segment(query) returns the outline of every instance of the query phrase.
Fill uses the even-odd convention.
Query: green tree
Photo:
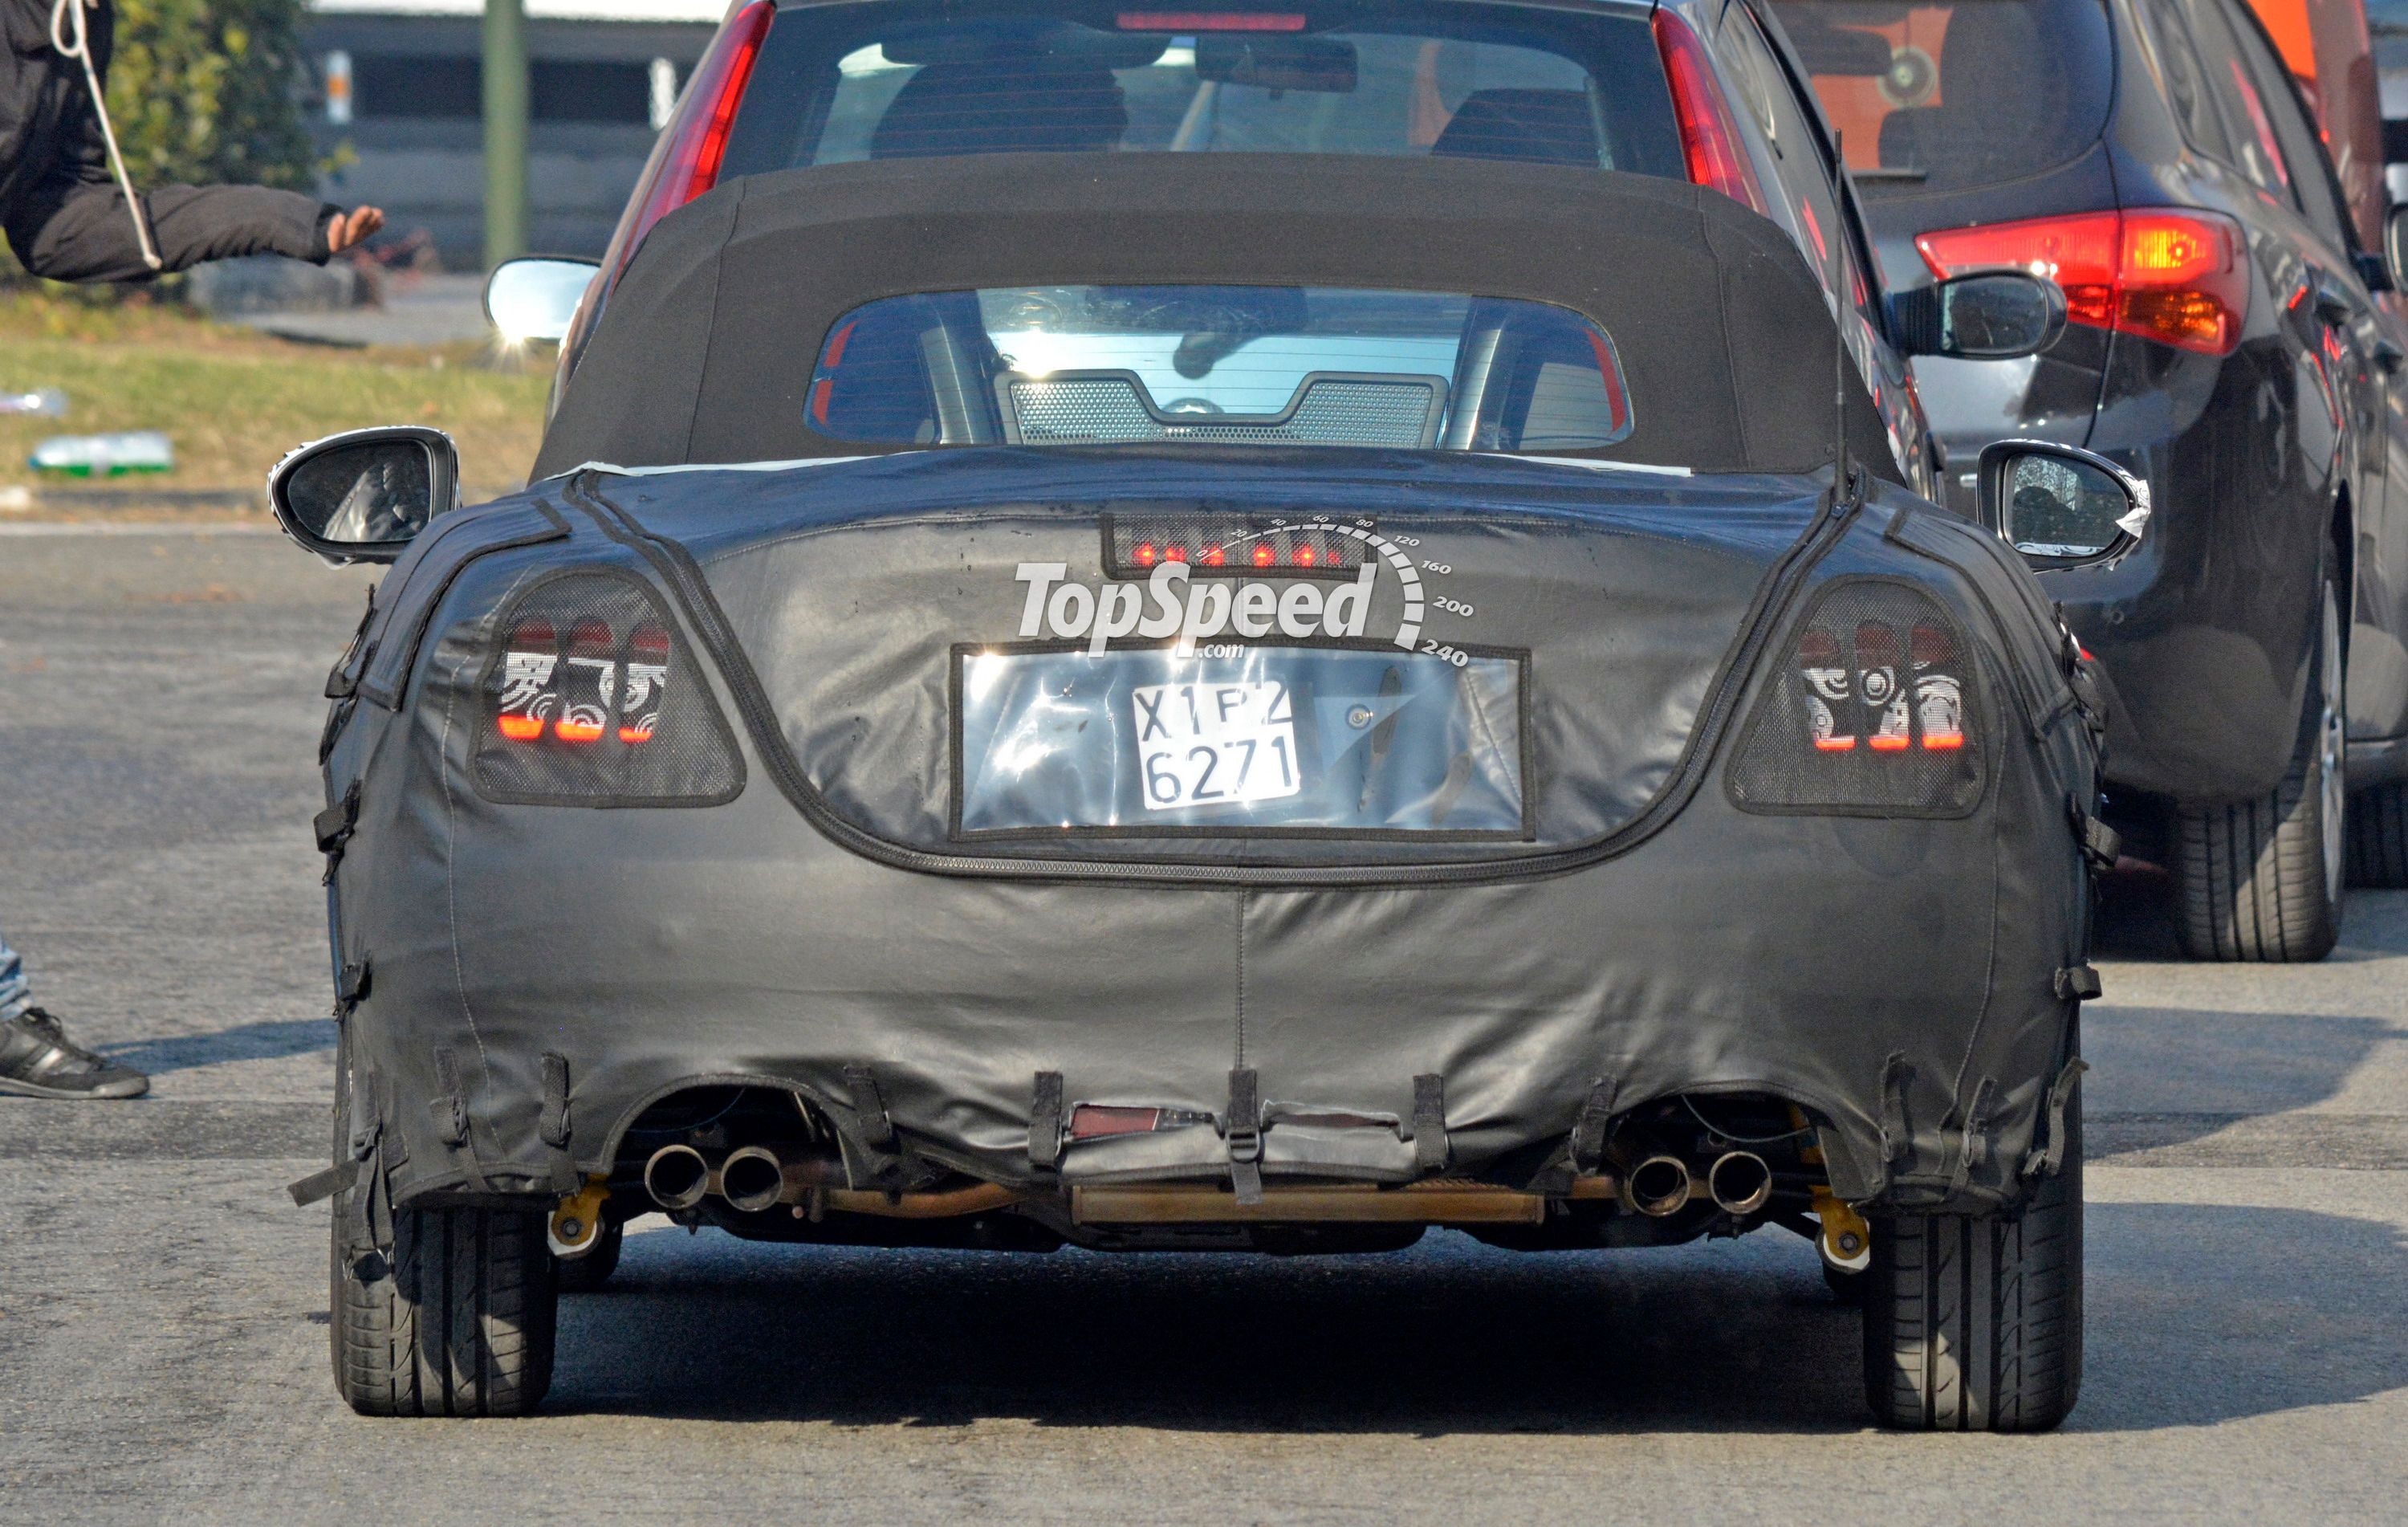
[[[319,165],[299,105],[303,70],[299,34],[304,0],[118,0],[117,47],[108,79],[108,103],[130,175],[143,190],[169,183],[238,182],[308,190],[315,183]]]

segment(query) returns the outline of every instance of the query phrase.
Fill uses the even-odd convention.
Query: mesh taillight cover
[[[486,799],[509,803],[627,807],[714,805],[734,799],[743,785],[743,769],[732,737],[690,648],[650,586],[626,574],[581,570],[553,574],[522,592],[494,623],[493,649],[478,684],[474,772],[477,790]]]
[[[1930,597],[1910,583],[1878,579],[1845,579],[1826,589],[1789,634],[1763,684],[1726,780],[1731,800],[1742,810],[1762,813],[1952,818],[1971,814],[1982,799],[1989,726],[1975,658],[1956,622]]]

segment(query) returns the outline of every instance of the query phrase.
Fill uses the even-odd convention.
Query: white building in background
[[[452,268],[475,269],[482,255],[482,184],[480,54],[482,0],[311,0],[303,40],[317,89],[309,106],[312,132],[322,153],[347,148],[350,163],[328,178],[322,194],[345,204],[380,204],[399,232],[423,231]],[[652,146],[657,128],[727,7],[727,0],[524,0],[530,59],[532,247],[539,252],[599,255]]]

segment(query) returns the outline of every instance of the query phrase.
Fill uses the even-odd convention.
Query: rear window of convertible
[[[1016,4],[873,4],[791,8],[780,14],[763,46],[731,133],[723,174],[736,176],[848,162],[1004,152],[1250,152],[1449,156],[1614,169],[1682,180],[1687,171],[1659,52],[1644,14],[1604,15],[1488,3],[1349,3],[1214,8],[1024,0]]]
[[[1447,294],[1327,288],[1086,285],[986,289],[884,298],[846,314],[825,339],[804,405],[810,428],[839,440],[894,445],[1133,443],[1154,441],[1441,449],[1543,453],[1607,447],[1631,433],[1634,409],[1611,338],[1584,316],[1545,304]]]

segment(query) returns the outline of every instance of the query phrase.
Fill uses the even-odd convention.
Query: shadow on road
[[[560,1375],[550,1409],[669,1418],[953,1426],[986,1419],[1189,1431],[1409,1434],[1727,1431],[1851,1432],[1862,1428],[1858,1317],[1826,1295],[1805,1245],[1776,1233],[1669,1251],[1516,1256],[1443,1233],[1398,1257],[1329,1259],[1029,1257],[781,1248],[664,1232],[631,1236],[618,1283],[564,1304]],[[2092,1207],[2088,1391],[2072,1425],[2099,1432],[2185,1426],[2352,1400],[2408,1385],[2408,1249],[2388,1227],[2324,1214],[2217,1206],[2110,1204]]]
[[[100,1046],[108,1059],[154,1076],[224,1062],[274,1059],[334,1049],[337,1038],[336,1024],[329,1018],[251,1023],[216,1031]]]

